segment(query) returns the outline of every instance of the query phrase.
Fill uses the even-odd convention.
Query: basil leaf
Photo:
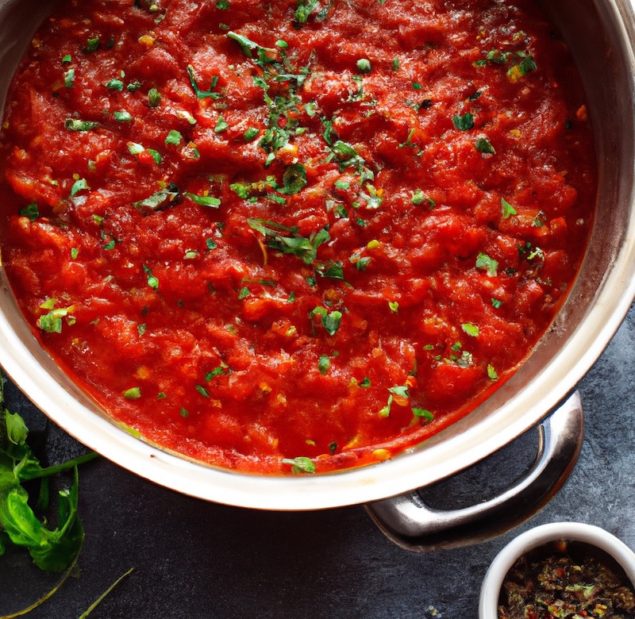
[[[6,409],[5,414],[6,433],[7,439],[14,445],[24,445],[25,442],[28,435],[28,430],[22,418],[19,414],[10,412]]]

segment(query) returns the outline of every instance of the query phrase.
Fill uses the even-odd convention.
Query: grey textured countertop
[[[87,465],[81,471],[80,512],[87,533],[77,572],[58,593],[30,617],[63,619],[78,617],[104,589],[131,566],[136,570],[91,616],[97,618],[309,617],[435,617],[445,619],[476,619],[479,585],[492,558],[515,534],[538,524],[561,520],[577,520],[601,525],[635,548],[635,308],[598,362],[580,385],[586,412],[586,437],[580,460],[567,484],[542,512],[508,534],[475,547],[413,555],[393,545],[377,530],[361,507],[304,513],[257,512],[204,503],[155,486],[102,459]],[[531,462],[535,437],[530,433],[483,464],[424,492],[429,501],[440,507],[463,505],[486,497],[507,484]],[[55,580],[32,567],[25,552],[11,552],[0,560],[0,615],[22,607],[39,596]],[[80,451],[81,447],[40,415],[14,387],[7,388],[10,405],[27,415],[31,427],[46,431],[46,453],[52,462]]]

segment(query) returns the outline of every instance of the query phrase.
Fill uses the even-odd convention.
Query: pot
[[[546,502],[563,482],[576,459],[583,431],[581,407],[576,395],[542,427],[539,461],[527,479],[486,508],[441,516],[424,508],[413,493],[384,500],[446,478],[490,455],[539,422],[571,393],[601,353],[622,321],[635,295],[634,145],[635,69],[635,8],[632,0],[553,0],[544,4],[568,42],[584,79],[590,115],[595,131],[599,168],[598,209],[590,245],[575,286],[550,329],[515,376],[471,414],[424,443],[385,463],[315,476],[265,477],[214,468],[166,451],[128,434],[68,379],[36,341],[18,309],[4,271],[0,271],[0,363],[36,406],[75,438],[121,466],[152,481],[191,496],[235,506],[279,510],[310,510],[373,502],[369,511],[392,538],[408,547],[426,547],[421,536],[434,532],[436,546],[447,528],[460,529],[468,522],[491,521],[492,514],[509,527],[522,504],[524,516]],[[0,81],[0,101],[4,101],[11,75],[34,31],[55,2],[39,0],[0,0],[0,61],[4,69]]]

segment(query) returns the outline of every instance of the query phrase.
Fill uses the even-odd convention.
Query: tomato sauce
[[[525,0],[198,0],[65,0],[38,31],[12,83],[2,130],[2,259],[22,310],[45,348],[115,419],[157,444],[215,465],[257,473],[319,472],[385,460],[427,438],[469,412],[510,375],[549,326],[579,267],[592,221],[596,187],[594,152],[581,83],[566,46],[533,1]]]

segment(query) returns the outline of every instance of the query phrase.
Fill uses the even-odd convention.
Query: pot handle
[[[481,542],[496,536],[522,523],[546,504],[556,493],[571,473],[581,449],[584,435],[584,422],[582,405],[579,393],[575,392],[539,425],[538,450],[535,462],[527,474],[511,487],[498,496],[477,505],[455,510],[446,511],[433,509],[426,505],[416,491],[367,505],[366,510],[382,532],[392,541],[405,549],[415,551],[425,551],[462,546]]]

